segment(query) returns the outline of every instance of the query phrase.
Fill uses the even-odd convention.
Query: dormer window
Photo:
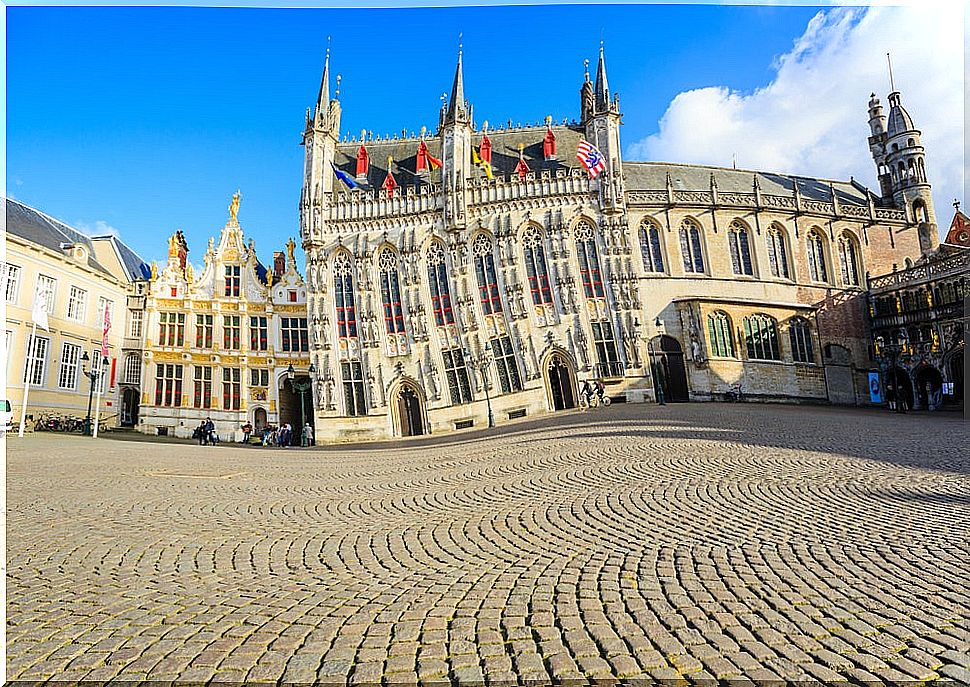
[[[297,302],[297,291],[292,289],[287,291],[288,302],[294,303]]]

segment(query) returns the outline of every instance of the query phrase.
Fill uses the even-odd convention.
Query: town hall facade
[[[594,79],[587,72],[580,89],[578,121],[524,126],[478,127],[465,96],[460,52],[450,97],[441,108],[436,134],[342,136],[340,99],[330,96],[329,53],[316,105],[307,112],[300,230],[305,254],[310,356],[315,372],[313,400],[318,440],[347,440],[421,434],[488,425],[577,406],[583,381],[601,380],[614,402],[717,400],[740,390],[749,400],[790,402],[868,403],[867,376],[874,365],[864,310],[866,275],[885,273],[935,251],[939,240],[920,136],[896,91],[890,94],[888,116],[876,96],[869,101],[870,147],[880,180],[878,193],[856,182],[705,166],[623,161],[621,153],[621,112],[618,97],[610,92],[602,47]],[[575,154],[583,140],[602,152],[606,168],[593,179]]]

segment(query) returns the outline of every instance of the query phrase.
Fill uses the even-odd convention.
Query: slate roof
[[[492,146],[492,174],[509,176],[514,174],[519,158],[518,145],[523,144],[523,157],[532,172],[580,167],[579,163],[574,152],[583,133],[582,127],[557,125],[551,127],[557,140],[557,160],[544,161],[542,143],[548,129],[545,125],[488,131],[488,136]],[[416,138],[405,139],[373,140],[364,142],[369,158],[368,182],[372,188],[381,188],[387,174],[387,157],[392,155],[394,176],[398,186],[427,185],[429,178],[416,176],[417,152],[420,140]],[[354,178],[356,171],[356,157],[360,144],[359,140],[339,143],[335,162],[338,168]],[[438,137],[427,137],[426,141],[429,151],[434,157],[441,159],[441,145]],[[481,131],[472,134],[472,143],[477,149],[482,139]],[[430,173],[430,183],[440,183],[440,171]]]
[[[855,205],[868,205],[866,187],[854,181],[840,181],[768,172],[700,165],[652,162],[624,162],[623,167],[627,191],[666,190],[666,177],[669,172],[674,190],[691,191],[710,191],[712,172],[716,181],[718,191],[724,193],[736,192],[753,193],[754,176],[757,175],[762,193],[768,195],[791,196],[796,183],[802,198],[825,201],[831,201],[831,189],[834,188],[840,203]],[[875,195],[874,202],[880,205],[880,199]]]
[[[6,199],[6,231],[27,241],[44,247],[61,254],[66,253],[61,244],[83,244],[88,250],[88,264],[90,268],[112,277],[117,278],[94,258],[94,248],[91,238],[67,225],[15,200]]]
[[[126,272],[129,281],[133,281],[141,279],[149,280],[151,272],[150,265],[145,262],[136,252],[115,235],[105,235],[101,236],[95,236],[91,239],[109,240],[117,250],[121,262]]]

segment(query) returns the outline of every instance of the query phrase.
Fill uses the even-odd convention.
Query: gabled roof
[[[943,243],[951,245],[970,248],[970,218],[959,210],[957,209],[951,222],[949,230]]]
[[[115,235],[111,234],[92,236],[92,240],[102,240],[109,241],[117,253],[119,260],[126,274],[128,281],[145,280],[149,279],[151,271],[150,267],[133,249],[128,246]]]
[[[118,278],[95,259],[95,251],[91,238],[60,221],[15,200],[5,199],[6,231],[11,234],[60,254],[65,254],[66,246],[82,244],[88,249],[88,266],[92,269],[114,278]]]

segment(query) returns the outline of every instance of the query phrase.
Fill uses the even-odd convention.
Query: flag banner
[[[590,178],[594,178],[601,172],[606,170],[605,158],[597,148],[585,140],[581,140],[578,146],[576,155],[581,163],[588,171]]]
[[[338,179],[342,181],[348,188],[353,189],[359,188],[360,185],[351,177],[336,166],[335,163],[331,162],[334,172]]]
[[[441,160],[431,155],[424,140],[420,140],[416,163],[416,172],[421,173],[429,168],[433,171],[442,167]]]
[[[46,331],[49,331],[48,313],[49,307],[50,292],[38,282],[32,307],[32,321],[40,328]]]
[[[487,134],[483,134],[483,135],[478,152],[481,159],[485,162],[491,165],[492,161],[492,146]]]
[[[107,304],[105,306],[103,324],[103,332],[101,348],[101,355],[105,360],[108,356],[108,334],[111,326],[110,317],[110,311]]]
[[[488,179],[494,179],[491,164],[480,156],[479,152],[474,148],[472,148],[472,158],[473,164],[483,169]]]

